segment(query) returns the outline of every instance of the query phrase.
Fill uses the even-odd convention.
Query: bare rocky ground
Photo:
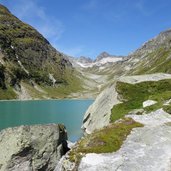
[[[141,128],[134,128],[130,135],[129,135],[124,143],[120,149],[120,150],[114,153],[106,154],[88,154],[82,159],[79,167],[79,171],[109,171],[170,171],[171,165],[171,115],[168,114],[161,109],[156,111],[149,114],[141,115],[132,115],[126,116],[132,118],[136,121],[145,125]]]
[[[136,84],[141,82],[152,81],[159,81],[165,79],[171,79],[171,74],[159,73],[155,73],[157,74],[148,74],[144,75],[128,76],[121,77],[120,76],[119,81],[131,84]]]
[[[22,85],[21,86],[20,91],[14,91],[17,93],[19,101],[20,100],[31,100],[32,98],[25,87]]]

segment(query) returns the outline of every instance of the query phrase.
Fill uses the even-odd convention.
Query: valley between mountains
[[[0,99],[5,100],[18,99],[22,100],[47,99],[62,99],[66,98],[73,99],[95,99],[94,103],[89,107],[84,116],[82,127],[85,135],[77,142],[73,144],[67,142],[67,132],[64,125],[60,124],[55,124],[32,126],[24,126],[13,128],[9,128],[0,132],[0,148],[3,153],[0,154],[0,170],[5,171],[28,171],[32,170],[47,171],[138,171],[169,171],[171,167],[171,29],[162,32],[154,38],[146,42],[138,49],[127,56],[116,56],[103,52],[94,60],[87,57],[76,58],[57,51],[39,32],[29,25],[24,23],[17,18],[5,7],[0,4]]]
[[[115,81],[117,77],[124,75],[134,75],[160,72],[169,73],[171,72],[170,67],[170,41],[171,35],[170,30],[161,33],[155,38],[147,42],[140,48],[128,56],[117,56],[111,55],[106,52],[102,52],[94,61],[89,58],[85,57],[76,58],[68,56],[54,49],[46,39],[32,27],[24,23],[10,13],[8,9],[1,5],[0,18],[0,65],[1,76],[0,85],[0,99],[19,99],[23,100],[30,99],[40,99],[73,98],[94,98],[106,87]]]

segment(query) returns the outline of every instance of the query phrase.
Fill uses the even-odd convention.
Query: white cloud
[[[23,0],[19,0],[16,2],[11,2],[11,7],[12,13],[25,22],[26,22],[34,27],[44,36],[51,42],[56,42],[61,36],[64,31],[64,26],[61,21],[57,19],[52,16],[50,16],[46,13],[46,9],[42,8],[44,7],[39,6],[36,0],[28,0],[30,1]]]

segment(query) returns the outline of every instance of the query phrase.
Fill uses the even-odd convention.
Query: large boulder
[[[113,86],[108,87],[98,96],[93,104],[89,107],[84,116],[82,128],[83,129],[85,133],[90,134],[96,130],[108,125],[110,121],[111,109],[112,109],[114,105],[119,104],[120,102],[118,99],[118,94],[116,90],[115,89],[115,85],[111,85]]]
[[[0,132],[0,170],[5,171],[3,170],[10,171],[44,171],[42,170],[50,171],[54,170],[55,167],[59,160],[67,151],[67,134],[64,126],[56,124],[50,124],[48,125],[23,126],[18,127],[5,129]]]

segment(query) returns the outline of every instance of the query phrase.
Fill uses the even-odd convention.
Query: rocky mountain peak
[[[110,56],[113,56],[108,53],[104,51],[104,52],[101,53],[97,56],[95,61],[100,61],[102,59]]]
[[[85,63],[92,63],[93,61],[91,58],[83,56],[81,56],[78,58],[78,62]]]
[[[171,29],[168,29],[168,30],[161,32],[160,35],[171,36]]]

